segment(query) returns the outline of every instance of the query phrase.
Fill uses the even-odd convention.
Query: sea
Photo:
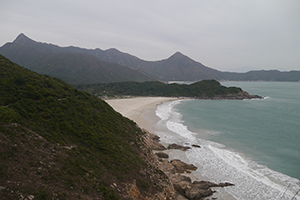
[[[251,94],[260,95],[264,99],[238,100],[206,100],[186,99],[167,102],[157,107],[156,114],[160,120],[155,126],[155,133],[160,137],[163,144],[175,143],[188,146],[192,148],[184,153],[188,163],[192,163],[198,167],[197,171],[193,172],[195,177],[215,182],[229,182],[236,185],[232,187],[224,187],[225,192],[231,195],[233,199],[244,200],[274,200],[278,199],[283,200],[300,199],[300,86],[300,82],[221,82],[222,85],[239,87]],[[198,144],[202,148],[192,147]]]

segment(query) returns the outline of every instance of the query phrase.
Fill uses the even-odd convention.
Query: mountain
[[[116,49],[109,49],[105,51],[98,49],[95,50],[86,50],[85,52],[93,55],[105,61],[110,62],[114,62],[126,66],[130,66],[131,68],[140,70],[152,76],[157,77],[165,81],[196,81],[208,79],[213,79],[221,81],[296,81],[294,82],[300,81],[300,71],[293,70],[291,71],[265,70],[260,70],[250,71],[245,73],[225,72],[219,71],[204,65],[199,62],[193,60],[187,56],[179,52],[177,52],[168,58],[158,61],[146,61],[138,58],[127,53],[120,52]]]
[[[226,80],[239,81],[288,81],[299,82],[300,80],[300,71],[287,71],[269,70],[257,70],[255,71],[251,71],[244,73],[240,73],[224,72],[224,77],[226,77]]]
[[[300,81],[300,71],[294,71],[262,70],[250,71],[245,73],[225,72],[219,71],[209,67],[205,66],[199,62],[193,60],[187,56],[179,52],[177,52],[168,58],[163,60],[157,61],[145,61],[137,58],[137,57],[121,52],[117,50],[108,50],[100,54],[95,55],[104,60],[112,62],[120,63],[127,66],[143,71],[149,75],[157,77],[162,80],[167,81],[196,81],[208,79],[213,79],[221,81],[296,81],[294,82]]]
[[[207,67],[200,63],[193,60],[179,52],[178,52],[173,55],[167,59],[159,61],[153,62],[144,62],[134,68],[142,70],[147,73],[160,78],[160,79],[169,81],[173,80],[180,81],[184,81],[188,80],[193,81],[207,79],[215,79],[219,80],[223,79],[222,72]]]
[[[23,34],[21,34],[11,43],[7,43],[0,48],[0,53],[20,65],[39,73],[56,77],[64,80],[72,84],[87,83],[129,81],[143,81],[158,80],[150,76],[141,71],[132,69],[132,68],[113,63],[103,61],[90,53],[88,55],[89,50],[73,47],[60,47],[55,45],[37,42],[34,41]],[[100,52],[102,50],[96,50]]]
[[[168,180],[163,172],[151,164],[152,152],[145,144],[143,138],[145,133],[132,121],[115,112],[107,103],[94,96],[76,89],[62,80],[45,75],[40,75],[16,64],[0,55],[0,184],[0,199],[97,199],[102,200],[131,199],[138,197],[142,199],[154,199],[158,193],[164,194]]]
[[[0,48],[0,53],[15,62],[26,67],[35,67],[35,71],[41,72],[62,78],[70,83],[122,82],[123,81],[151,81],[157,79],[165,81],[197,81],[207,79],[213,79],[221,81],[300,81],[300,71],[281,72],[276,70],[264,70],[250,71],[246,73],[223,72],[205,66],[199,62],[193,60],[182,53],[178,52],[166,59],[158,61],[146,61],[132,55],[125,53],[113,48],[108,50],[94,49],[86,49],[72,46],[68,47],[60,47],[56,45],[36,42],[21,33],[12,43],[8,43]],[[61,54],[62,52],[66,55],[75,54],[79,57],[84,54],[96,57],[99,59],[97,63],[98,67],[93,66],[89,67],[87,66],[83,67],[85,61],[89,58],[82,58],[80,64],[71,72],[70,70],[74,68],[74,62],[69,64],[62,62],[60,63],[56,60],[50,60],[55,58],[54,54]],[[107,63],[114,63],[116,70],[110,73],[101,69],[110,64]],[[90,68],[98,68],[82,75],[86,78],[80,78],[81,74],[85,67]],[[50,67],[57,68],[51,71],[56,71],[55,74],[44,70],[50,62],[54,64],[48,66],[49,71]],[[95,77],[102,73],[104,77],[97,79]],[[58,68],[62,68],[62,72],[57,72]],[[65,70],[65,64],[70,65]],[[89,80],[89,76],[94,77],[93,79]],[[97,62],[89,61],[94,64]],[[63,59],[61,55],[58,56]],[[119,71],[123,73],[118,74]]]

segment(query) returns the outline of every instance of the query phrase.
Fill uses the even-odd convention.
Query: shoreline
[[[128,118],[134,121],[138,124],[140,128],[145,129],[150,132],[154,134],[154,130],[153,128],[154,124],[158,122],[159,120],[158,116],[155,115],[155,111],[157,106],[165,102],[179,100],[179,98],[167,97],[134,97],[134,98],[112,99],[108,99],[104,101],[109,104],[113,109],[123,115],[123,116]]]
[[[155,113],[157,106],[170,101],[183,100],[179,98],[159,97],[135,97],[133,98],[117,99],[113,99],[105,100],[113,109],[121,114],[126,117],[136,122],[140,128],[144,129],[152,134],[157,135],[155,125],[159,122],[160,118]],[[174,159],[178,159],[188,164],[193,164],[187,157],[184,151],[180,150],[172,149],[161,151],[169,155],[168,162]],[[228,193],[224,188],[213,188],[217,192],[210,196],[206,199],[214,199],[235,200],[235,198]],[[192,181],[212,181],[208,178],[203,176],[197,170],[190,173],[185,173],[181,175],[189,177]],[[160,143],[166,147],[169,144]],[[181,197],[180,199],[183,200],[187,198]],[[173,131],[168,130],[166,130],[171,133]],[[158,151],[153,151],[154,153]]]

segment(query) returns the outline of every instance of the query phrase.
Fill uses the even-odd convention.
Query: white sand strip
[[[158,121],[158,117],[156,116],[154,111],[155,111],[157,105],[161,104],[164,102],[169,101],[176,100],[179,98],[161,97],[136,97],[136,98],[114,99],[105,100],[114,110],[120,113],[124,116],[136,122],[140,127],[145,129],[151,132],[153,132],[153,124]],[[149,115],[145,116],[145,115],[150,113],[154,113],[149,116]]]

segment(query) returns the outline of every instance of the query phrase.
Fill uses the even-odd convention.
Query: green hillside
[[[143,134],[133,121],[123,117],[104,102],[92,95],[78,90],[61,80],[44,75],[40,75],[27,69],[21,67],[0,55],[0,189],[0,199],[17,199],[31,195],[36,199],[125,199],[126,184],[136,180],[137,186],[145,196],[150,196],[162,189],[155,184],[164,175],[158,170],[152,172],[157,174],[157,180],[149,179],[151,168],[144,159],[146,155],[142,150],[144,144],[139,138]]]
[[[113,97],[119,95],[145,96],[185,97],[198,98],[213,98],[220,97],[225,98],[231,95],[236,95],[243,92],[241,88],[233,87],[226,87],[221,85],[218,81],[212,80],[205,80],[188,85],[186,84],[177,84],[175,83],[171,84],[167,84],[160,82],[142,82],[144,83],[134,82],[111,83],[103,84],[96,84],[78,85],[76,86],[78,89],[88,91],[93,94],[97,94],[99,96],[104,96]]]

